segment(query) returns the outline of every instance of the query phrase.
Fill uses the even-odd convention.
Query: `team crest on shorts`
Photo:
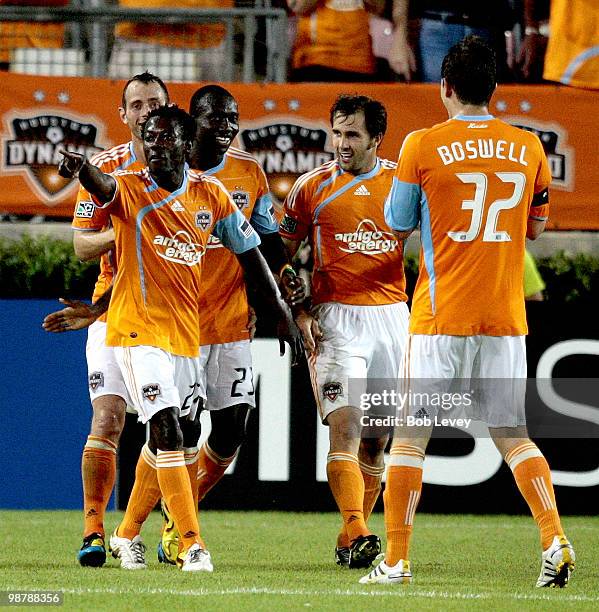
[[[159,383],[154,383],[143,386],[142,389],[143,396],[153,402],[161,393],[161,389]]]
[[[201,229],[202,231],[206,231],[210,227],[212,223],[212,212],[209,210],[201,210],[195,213],[195,225]]]
[[[99,371],[96,371],[89,374],[89,387],[93,390],[91,391],[95,391],[100,387],[104,387],[104,377],[103,373]]]
[[[343,394],[343,387],[341,383],[337,382],[329,382],[323,386],[323,396],[332,402],[334,402],[337,398],[339,396]]]

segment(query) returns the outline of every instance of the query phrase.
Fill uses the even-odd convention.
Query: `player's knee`
[[[389,439],[389,434],[382,434],[372,437],[362,437],[359,454],[361,460],[371,465],[377,465],[381,464],[385,449]]]
[[[208,442],[211,449],[216,453],[224,457],[229,457],[235,454],[244,441],[246,436],[247,422],[250,409],[250,405],[245,404],[235,406],[216,411],[211,413],[211,423],[212,427]]]
[[[93,412],[91,428],[90,434],[92,435],[108,439],[117,444],[124,427],[126,406],[124,401],[120,398],[115,397],[111,399],[107,396],[94,401],[93,406]]]
[[[200,411],[198,410],[196,416],[193,420],[186,418],[184,418],[179,421],[183,437],[183,446],[187,448],[192,448],[197,446],[201,433]]]
[[[168,451],[179,450],[183,449],[183,435],[178,420],[177,413],[177,409],[173,407],[163,409],[150,418],[150,435],[152,444],[151,446],[158,450]]]

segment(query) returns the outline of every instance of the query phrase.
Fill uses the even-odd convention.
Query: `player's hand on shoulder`
[[[280,349],[280,354],[282,357],[285,353],[285,343],[287,343],[291,351],[291,355],[292,365],[296,365],[299,363],[304,347],[301,333],[289,311],[288,315],[280,319],[277,324],[277,335],[279,339]]]
[[[302,311],[295,316],[296,323],[301,332],[306,350],[311,353],[316,351],[318,343],[322,337],[322,333],[318,321],[312,315],[305,311]]]
[[[45,317],[42,326],[46,331],[56,333],[79,330],[88,327],[96,320],[101,313],[94,310],[93,306],[84,302],[75,300],[69,300],[61,298],[59,301],[67,307],[61,310],[51,313]]]
[[[64,178],[72,178],[76,177],[86,161],[85,155],[62,149],[58,152],[63,156],[58,165],[58,174]]]

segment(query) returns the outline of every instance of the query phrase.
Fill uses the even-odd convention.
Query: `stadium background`
[[[43,316],[57,305],[53,300],[0,300],[1,357],[3,388],[0,401],[7,449],[21,449],[28,460],[5,460],[2,467],[4,486],[0,488],[0,508],[80,508],[81,500],[79,462],[91,415],[85,382],[84,333],[49,336],[40,328]],[[63,182],[54,172],[54,151],[64,145],[105,148],[129,138],[115,111],[123,83],[102,78],[29,76],[5,73],[0,104],[1,139],[0,210],[9,214],[55,217],[44,226],[51,233],[63,225],[55,220],[71,215],[76,185]],[[305,366],[289,373],[288,362],[277,358],[278,343],[263,338],[255,343],[257,372],[261,373],[258,392],[259,408],[252,414],[247,441],[232,471],[206,500],[206,507],[291,510],[333,510],[335,506],[325,481],[326,431],[318,424]],[[348,85],[232,84],[231,91],[238,97],[242,116],[238,145],[261,158],[276,195],[282,197],[296,176],[331,157],[328,136],[328,108],[339,91],[364,92],[383,101],[390,112],[390,127],[380,153],[395,160],[402,139],[409,131],[445,120],[436,85]],[[492,112],[510,122],[538,132],[544,142],[553,173],[551,233],[534,246],[548,255],[564,244],[576,252],[580,230],[591,249],[597,249],[594,231],[599,230],[598,186],[594,176],[598,167],[596,93],[551,86],[501,86],[494,99]],[[422,511],[527,513],[515,489],[509,471],[501,464],[487,439],[433,440],[425,474],[428,489],[420,505]],[[564,378],[594,378],[599,354],[599,331],[594,308],[547,303],[529,305],[529,378],[548,374],[538,371],[539,358],[562,348],[563,355],[549,376]],[[545,439],[538,441],[553,468],[560,508],[564,514],[595,513],[592,501],[599,490],[596,443],[599,408],[592,406],[583,426],[585,437]],[[118,488],[112,507],[125,505],[138,449],[146,432],[130,418],[120,447]],[[185,107],[197,83],[169,83],[172,99]],[[3,224],[2,233],[15,234],[10,224]],[[52,448],[52,455],[38,450]]]

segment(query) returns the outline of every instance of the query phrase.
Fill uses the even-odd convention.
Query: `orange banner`
[[[24,214],[71,217],[77,182],[64,180],[55,172],[60,149],[64,147],[91,155],[96,151],[129,140],[128,130],[121,122],[117,112],[124,82],[84,78],[61,78],[17,75],[2,73],[3,93],[0,100],[2,150],[0,164],[0,211]],[[395,160],[404,137],[411,131],[444,121],[446,117],[436,85],[367,84],[308,84],[258,85],[231,84],[227,86],[239,101],[241,124],[237,145],[257,156],[270,179],[272,191],[281,199],[299,175],[332,158],[329,130],[329,107],[340,92],[362,93],[381,100],[389,112],[389,127],[380,150],[382,156]],[[599,131],[596,92],[553,86],[505,86],[501,85],[493,98],[491,112],[502,119],[537,133],[544,144],[553,174],[550,228],[599,230],[599,184],[595,179],[599,165],[599,152],[595,139]],[[168,85],[172,100],[185,108],[197,85],[173,83]]]

